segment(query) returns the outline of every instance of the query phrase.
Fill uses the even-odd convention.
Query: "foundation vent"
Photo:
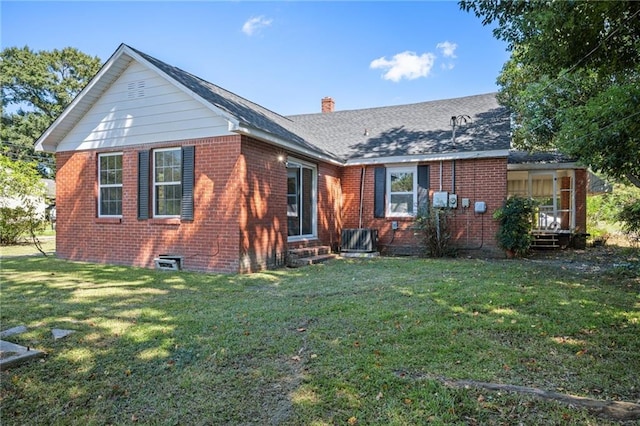
[[[182,269],[183,261],[183,257],[174,255],[159,255],[159,257],[154,259],[156,269],[163,270],[172,270],[176,271]]]

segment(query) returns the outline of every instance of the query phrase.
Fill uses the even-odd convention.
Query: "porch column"
[[[561,177],[560,180],[560,207],[561,213],[560,217],[561,221],[560,225],[560,229],[565,230],[569,230],[571,226],[570,220],[571,202],[571,177]]]

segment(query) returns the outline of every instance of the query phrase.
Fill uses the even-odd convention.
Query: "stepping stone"
[[[26,326],[22,325],[20,325],[0,332],[0,338],[3,338],[22,333],[26,332],[27,330]]]
[[[55,340],[63,338],[75,332],[74,330],[56,329],[52,329],[52,334]]]
[[[21,364],[31,359],[38,358],[45,354],[41,351],[32,349],[6,341],[0,340],[0,370],[4,370],[10,367]]]

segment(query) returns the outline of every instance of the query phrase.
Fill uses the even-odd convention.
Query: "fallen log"
[[[585,408],[593,414],[620,421],[640,420],[640,404],[623,401],[606,401],[590,398],[577,396],[530,387],[505,384],[492,383],[469,380],[452,380],[442,377],[433,375],[412,375],[408,373],[400,372],[396,373],[401,377],[406,378],[427,379],[436,380],[448,387],[455,388],[479,388],[494,391],[504,391],[532,395],[539,398],[556,401],[566,404]]]

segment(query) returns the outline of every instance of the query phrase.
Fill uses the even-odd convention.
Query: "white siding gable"
[[[72,130],[68,133],[57,147],[57,151],[64,151],[119,147],[129,145],[205,137],[212,137],[230,134],[228,121],[172,84],[153,70],[133,61],[118,79],[105,92]]]

